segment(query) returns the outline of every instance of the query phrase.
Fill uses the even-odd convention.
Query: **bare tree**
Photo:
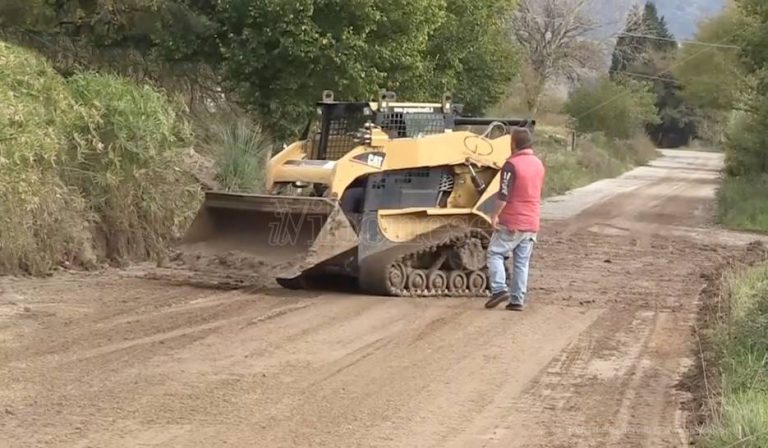
[[[570,80],[577,78],[581,70],[595,67],[601,63],[601,50],[594,40],[589,38],[590,33],[598,28],[598,23],[586,13],[587,0],[519,0],[518,6],[512,17],[512,25],[516,39],[523,50],[525,61],[522,79],[526,94],[526,101],[530,114],[538,111],[540,98],[548,82],[556,78],[564,77]]]

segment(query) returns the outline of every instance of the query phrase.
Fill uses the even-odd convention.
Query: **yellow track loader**
[[[499,171],[511,152],[509,126],[535,127],[535,121],[462,117],[461,105],[453,104],[449,94],[438,103],[400,103],[392,92],[385,92],[375,102],[337,102],[328,90],[318,104],[318,126],[297,141],[271,157],[266,168],[266,195],[209,192],[182,244],[210,252],[237,250],[251,254],[283,269],[275,279],[281,286],[294,289],[308,288],[324,279],[354,283],[366,293],[393,296],[486,296],[488,291],[485,251],[492,231],[488,217],[499,185]],[[480,126],[484,133],[459,129]]]

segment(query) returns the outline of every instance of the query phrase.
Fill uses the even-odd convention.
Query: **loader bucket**
[[[182,241],[182,249],[210,255],[215,255],[233,251],[243,253],[263,261],[267,265],[276,267],[277,280],[298,279],[306,270],[322,271],[322,264],[345,253],[353,253],[358,243],[357,236],[337,202],[326,198],[260,195],[213,192],[207,192],[204,203]]]

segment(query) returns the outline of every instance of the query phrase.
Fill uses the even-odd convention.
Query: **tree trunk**
[[[524,68],[523,77],[523,82],[525,90],[526,101],[526,105],[531,116],[535,115],[538,111],[540,104],[540,99],[544,89],[545,81],[531,66]]]

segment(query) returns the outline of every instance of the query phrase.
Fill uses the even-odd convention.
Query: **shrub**
[[[261,127],[243,118],[219,127],[216,134],[209,145],[208,153],[213,154],[217,162],[216,180],[226,191],[251,192],[262,192],[265,173],[265,166],[272,149],[273,144],[269,137],[262,131]]]
[[[30,52],[0,42],[0,271],[16,273],[44,274],[56,265],[66,262],[92,263],[87,233],[88,217],[85,204],[78,192],[68,188],[58,175],[61,168],[61,149],[66,146],[73,124],[85,115],[85,111],[71,99],[65,83],[45,62]]]
[[[564,109],[572,118],[576,131],[582,134],[597,132],[603,132],[607,137],[617,139],[630,139],[643,132],[646,125],[660,123],[655,104],[655,95],[642,84],[631,81],[620,83],[614,82],[605,77],[591,83],[582,84],[573,91],[565,105]]]
[[[189,132],[179,113],[161,93],[147,86],[138,86],[126,79],[110,75],[83,73],[74,76],[68,80],[73,96],[82,106],[94,112],[94,118],[81,128],[69,161],[73,168],[66,179],[80,188],[98,218],[99,229],[107,239],[106,256],[112,260],[155,258],[162,255],[169,241],[183,232],[196,207],[199,191],[190,176],[179,168],[183,157],[183,144],[188,141]]]
[[[733,114],[726,133],[726,168],[728,175],[739,176],[755,173],[763,173],[768,172],[768,156],[765,150],[765,136],[768,131],[768,100],[760,99],[754,113],[741,112]]]
[[[185,138],[185,127],[174,109],[160,93],[147,87],[141,88],[119,78],[105,75],[79,74],[66,81],[53,71],[46,61],[31,52],[0,42],[0,271],[43,274],[66,261],[88,267],[98,261],[161,256],[168,242],[180,234],[195,208],[198,190],[190,177],[180,170],[182,154],[178,148]],[[103,252],[94,253],[95,240],[107,242]]]
[[[718,192],[718,205],[720,222],[730,228],[752,231],[768,232],[768,175],[752,175],[741,177],[726,177]]]

